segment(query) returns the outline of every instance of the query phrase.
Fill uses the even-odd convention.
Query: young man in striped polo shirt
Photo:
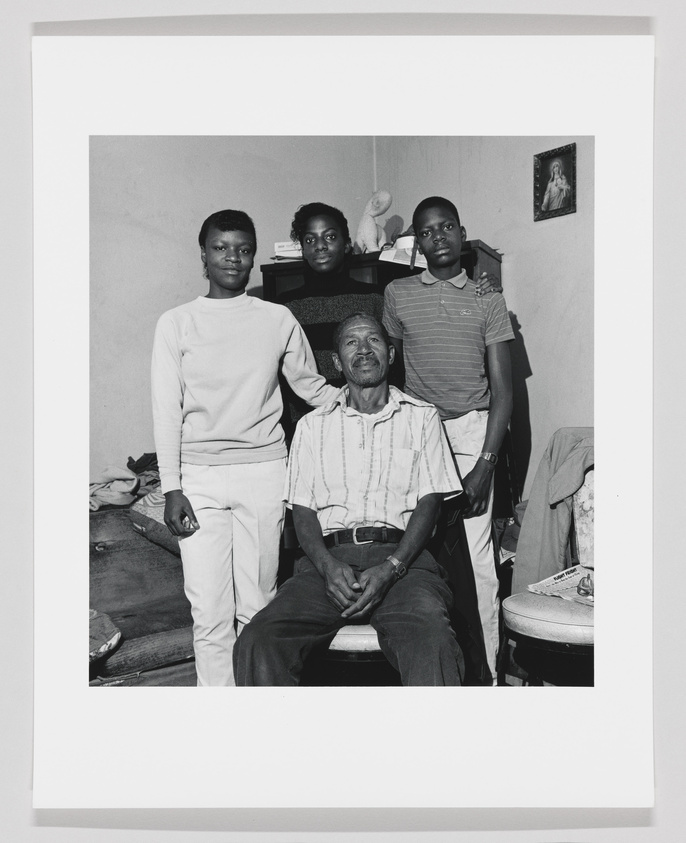
[[[299,419],[290,454],[285,498],[293,511],[294,524],[304,556],[296,562],[294,575],[282,585],[275,598],[244,627],[233,653],[237,685],[298,685],[305,660],[313,648],[326,647],[340,627],[356,622],[370,623],[377,631],[381,649],[398,672],[403,685],[420,686],[462,685],[464,660],[448,617],[453,597],[444,571],[425,548],[435,527],[442,500],[462,490],[450,450],[435,407],[403,393],[388,384],[388,372],[395,353],[382,326],[371,314],[355,313],[343,320],[334,336],[334,364],[347,382],[333,402]]]
[[[466,534],[473,566],[487,660],[493,678],[499,641],[499,617],[498,584],[491,537],[494,468],[512,411],[512,390],[509,341],[515,338],[503,295],[495,291],[482,295],[461,266],[461,251],[466,235],[454,203],[441,197],[430,197],[419,203],[413,215],[413,225],[419,248],[427,260],[427,269],[420,275],[393,281],[385,290],[384,322],[397,353],[403,355],[406,371],[405,392],[436,405],[445,427],[470,505],[464,512]]]

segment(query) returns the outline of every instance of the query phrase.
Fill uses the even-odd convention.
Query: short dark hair
[[[227,209],[212,213],[203,223],[198,238],[201,248],[204,248],[208,233],[211,228],[215,228],[221,231],[241,231],[251,235],[256,249],[257,245],[256,234],[254,223],[245,211]]]
[[[348,315],[337,324],[334,330],[333,337],[333,350],[338,354],[340,340],[347,324],[352,320],[362,318],[372,323],[377,326],[388,347],[390,347],[391,343],[389,335],[386,329],[383,325],[375,316],[370,313],[358,311]]]
[[[305,204],[300,206],[295,213],[293,218],[290,237],[294,242],[298,242],[302,245],[308,221],[312,217],[325,215],[331,217],[335,220],[339,227],[346,243],[350,243],[351,241],[347,219],[339,209],[327,204],[319,202]]]
[[[458,211],[455,205],[449,200],[439,196],[433,196],[424,199],[418,204],[414,211],[412,218],[412,226],[416,236],[417,232],[418,234],[416,221],[419,215],[428,208],[440,207],[444,207],[450,210],[454,214],[459,227],[460,223],[460,219]]]

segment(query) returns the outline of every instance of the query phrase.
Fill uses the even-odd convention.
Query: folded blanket
[[[94,512],[104,505],[128,505],[134,501],[140,484],[140,480],[137,475],[127,468],[108,466],[96,480],[89,485],[89,506]]]

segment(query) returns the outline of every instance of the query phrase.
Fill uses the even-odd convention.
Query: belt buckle
[[[373,540],[369,540],[363,541],[357,539],[357,531],[360,527],[356,526],[352,529],[353,539],[353,545],[364,545],[369,543],[373,543]]]

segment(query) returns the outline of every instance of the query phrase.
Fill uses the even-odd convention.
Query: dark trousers
[[[428,549],[445,572],[454,594],[454,603],[451,609],[451,622],[465,658],[465,685],[492,685],[492,677],[488,665],[479,610],[475,579],[462,515],[452,500],[444,503],[435,533],[428,545]]]
[[[380,605],[363,622],[371,624],[377,632],[381,649],[393,667],[399,671],[403,686],[461,686],[464,672],[463,656],[449,621],[452,594],[443,570],[426,550],[415,560],[405,576],[392,585]],[[281,586],[272,602],[256,614],[240,635],[234,649],[234,665],[236,684],[240,686],[298,686],[305,661],[314,648],[327,647],[339,629],[349,623],[327,597],[322,578],[306,556],[296,562],[294,576]],[[348,544],[332,548],[332,555],[351,566],[358,573],[381,562],[396,548],[395,544],[374,543],[363,545]]]

